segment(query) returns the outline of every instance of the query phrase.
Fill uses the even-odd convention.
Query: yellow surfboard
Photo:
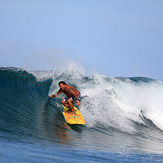
[[[85,125],[85,120],[83,116],[79,110],[75,107],[74,106],[75,112],[77,114],[74,115],[71,111],[70,112],[68,108],[64,106],[63,111],[64,112],[62,112],[65,119],[68,124],[72,124]]]

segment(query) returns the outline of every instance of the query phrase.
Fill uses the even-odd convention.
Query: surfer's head
[[[58,84],[60,87],[60,84],[67,85],[64,81],[60,81]]]
[[[63,88],[64,90],[64,86],[67,85],[64,81],[60,81],[58,84],[62,90]]]

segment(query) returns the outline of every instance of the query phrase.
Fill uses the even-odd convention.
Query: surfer
[[[60,88],[59,91],[58,91],[54,94],[48,97],[52,98],[55,97],[56,97],[61,94],[63,93],[67,96],[60,102],[70,110],[68,111],[72,111],[73,114],[76,114],[74,108],[74,104],[78,105],[79,106],[80,106],[80,102],[81,96],[80,92],[74,87],[70,85],[67,85],[64,81],[60,81],[58,84]]]

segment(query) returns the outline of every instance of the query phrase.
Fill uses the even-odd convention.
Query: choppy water
[[[0,156],[1,162],[84,162],[82,161],[91,162],[163,162],[163,86],[163,82],[143,77],[123,78],[113,78],[100,74],[89,76],[85,76],[81,71],[38,71],[30,72],[16,68],[0,68]],[[59,89],[58,84],[60,80],[65,80],[68,84],[73,85],[79,89],[82,95],[82,102],[79,108],[86,121],[86,126],[71,126],[66,123],[62,115],[62,106],[60,102],[64,95],[48,100],[48,94],[52,94]]]

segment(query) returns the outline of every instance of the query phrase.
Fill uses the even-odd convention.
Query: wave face
[[[0,129],[2,138],[4,136],[3,134],[7,133],[7,136],[11,135],[11,134],[16,136],[17,138],[17,135],[31,135],[34,133],[33,131],[37,130],[37,122],[38,112],[41,108],[42,106],[45,102],[45,98],[47,98],[48,89],[51,82],[48,80],[41,82],[37,81],[36,77],[28,72],[24,70],[15,68],[1,68],[0,71],[0,122],[1,124]]]
[[[75,70],[49,71],[37,71],[29,72],[22,69],[14,68],[0,68],[0,135],[0,139],[4,141],[20,141],[26,143],[47,141],[59,144],[74,145],[86,148],[90,148],[115,151],[117,152],[121,147],[130,150],[127,146],[133,146],[132,150],[150,151],[158,153],[163,153],[163,108],[163,82],[143,77],[123,78],[113,78],[98,74],[90,76],[85,76],[83,72],[79,69]],[[82,97],[81,105],[79,108],[85,118],[86,122],[85,128],[76,127],[70,126],[66,124],[62,115],[62,106],[60,102],[64,95],[48,100],[48,95],[55,93],[59,88],[57,83],[62,80],[63,80],[67,83],[76,87],[80,90]],[[136,141],[140,143],[135,143]]]

